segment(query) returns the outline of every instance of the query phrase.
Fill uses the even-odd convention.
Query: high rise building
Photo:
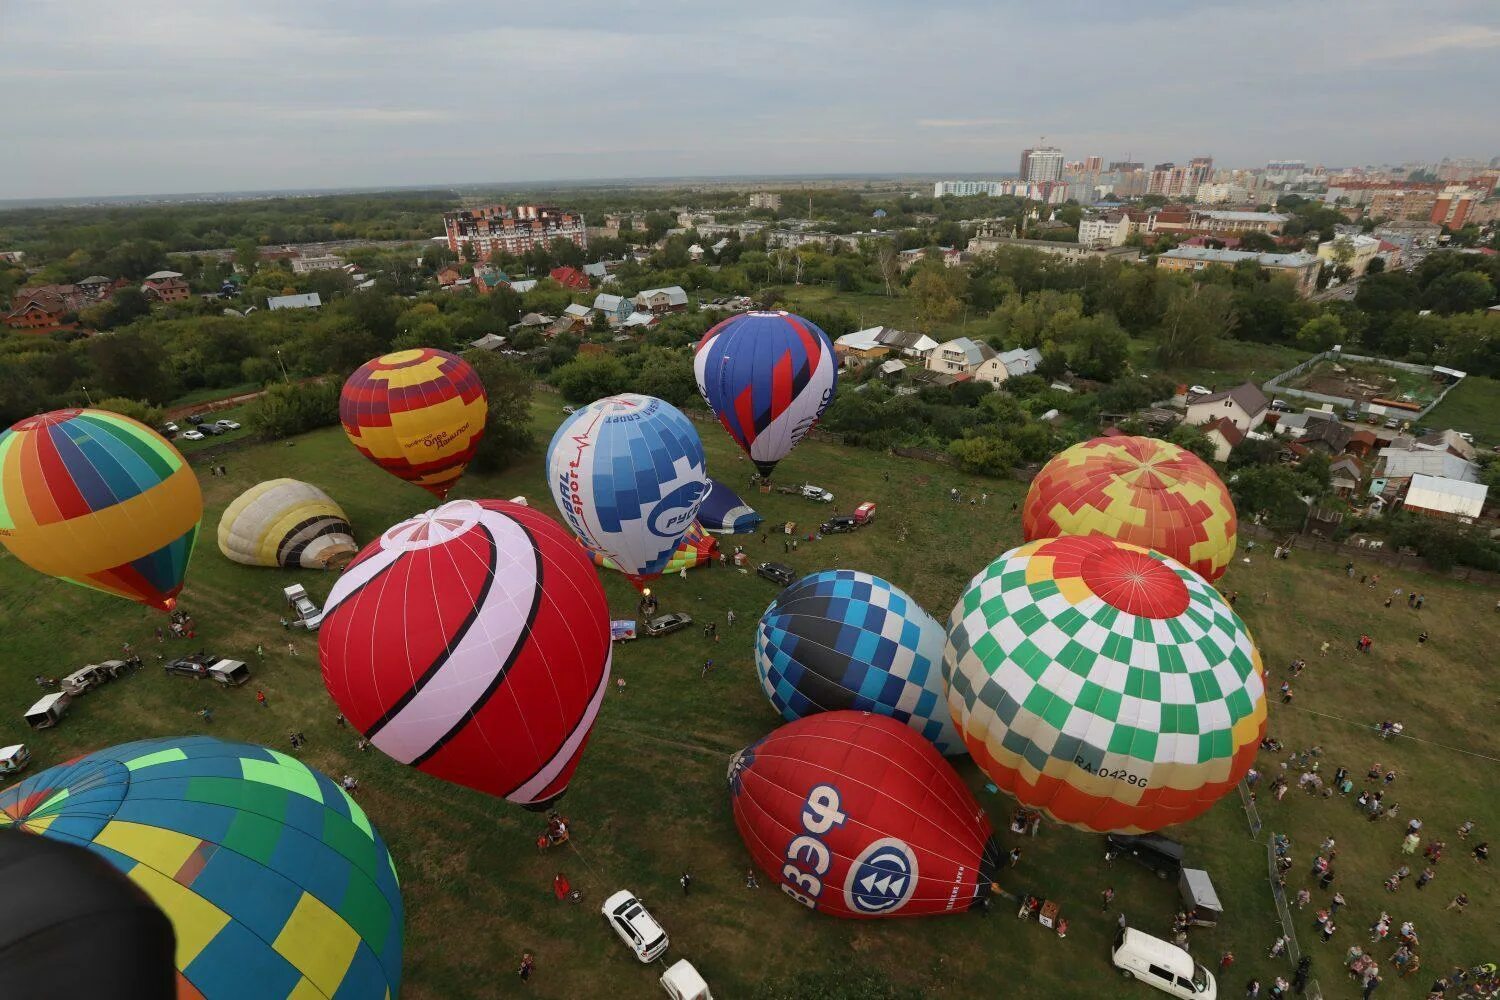
[[[1190,194],[1196,192],[1198,187],[1209,182],[1212,178],[1213,172],[1213,158],[1209,156],[1199,156],[1191,159],[1189,167],[1191,189]]]
[[[1102,156],[1098,155],[1091,155],[1086,157],[1083,163],[1083,171],[1086,173],[1097,173],[1101,171],[1102,167]]]
[[[1063,172],[1063,153],[1058,147],[1040,146],[1023,150],[1021,155],[1019,172],[1021,180],[1029,182],[1047,182],[1060,180]]]
[[[526,205],[491,205],[478,208],[444,213],[443,218],[449,247],[461,257],[477,262],[487,261],[495,254],[518,256],[535,247],[545,247],[554,239],[567,239],[582,248],[587,248],[587,237],[583,216],[548,206]]]

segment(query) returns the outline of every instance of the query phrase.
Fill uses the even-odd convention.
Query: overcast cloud
[[[0,0],[0,91],[8,113],[0,142],[0,198],[691,175],[928,171],[970,176],[1015,170],[1019,150],[1044,135],[1069,155],[1180,161],[1206,152],[1221,165],[1255,166],[1277,157],[1339,165],[1499,154],[1500,4],[1490,0],[1320,0],[1093,2],[695,2],[596,0],[526,4],[456,0],[258,0],[238,3]]]

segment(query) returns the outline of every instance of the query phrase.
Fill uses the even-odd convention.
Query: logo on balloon
[[[700,481],[687,483],[671,491],[659,501],[647,519],[647,527],[655,535],[665,538],[679,538],[692,523],[703,495],[706,491],[706,484]]]
[[[845,903],[857,913],[876,915],[893,913],[907,903],[913,894],[918,877],[918,866],[915,854],[905,842],[896,838],[884,838],[871,843],[851,865],[844,889]]]

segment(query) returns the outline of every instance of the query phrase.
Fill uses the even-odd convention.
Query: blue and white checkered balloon
[[[708,488],[705,455],[695,427],[677,408],[655,397],[624,393],[596,401],[574,413],[558,428],[549,446],[546,463],[550,489],[565,523],[591,548],[612,559],[621,570],[638,581],[659,575],[693,522]]]
[[[825,570],[805,577],[782,591],[760,619],[756,641],[756,665],[762,686],[774,706],[790,721],[821,712],[843,709],[870,711],[901,720],[924,735],[945,755],[965,752],[949,712],[941,662],[945,641],[945,629],[902,590],[879,578],[854,570]]]

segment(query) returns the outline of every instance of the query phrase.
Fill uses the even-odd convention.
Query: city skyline
[[[921,12],[889,2],[833,5],[816,13],[778,3],[751,11],[706,11],[655,3],[630,12],[592,1],[546,12],[508,11],[509,24],[492,25],[490,8],[461,2],[443,13],[391,3],[152,6],[122,18],[98,0],[83,0],[27,14],[0,12],[10,54],[0,80],[26,113],[11,121],[0,199],[77,198],[192,192],[543,182],[627,178],[890,174],[1002,175],[1014,172],[1022,148],[1056,145],[1068,159],[1176,161],[1208,153],[1219,167],[1258,167],[1282,157],[1339,166],[1490,157],[1500,148],[1500,127],[1487,106],[1497,78],[1500,8],[1459,0],[1421,11],[1381,0],[1350,10],[1274,2],[1264,5],[1160,3],[1145,12],[1074,2],[1075,19],[1019,5],[944,3]],[[1134,74],[1086,54],[1107,49],[1155,55],[1171,72]],[[992,53],[996,38],[1026,41],[997,63]],[[912,51],[932,56],[913,69]]]

